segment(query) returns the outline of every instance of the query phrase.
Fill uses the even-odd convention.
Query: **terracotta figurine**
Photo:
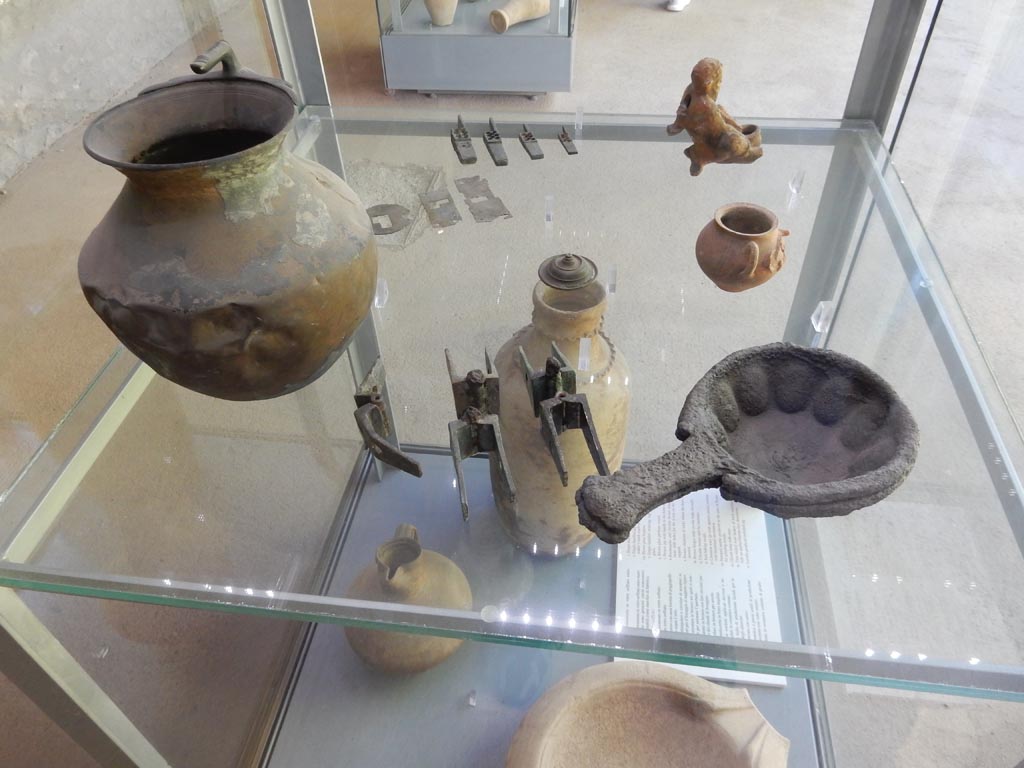
[[[717,101],[722,78],[722,64],[714,58],[704,58],[692,69],[691,84],[686,87],[678,109],[675,122],[666,128],[669,135],[675,135],[686,130],[695,143],[684,151],[691,161],[690,174],[695,177],[700,174],[704,166],[711,163],[752,163],[762,155],[760,130],[756,125],[740,125]]]

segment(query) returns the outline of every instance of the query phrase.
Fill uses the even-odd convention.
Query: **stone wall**
[[[60,137],[103,108],[154,78],[154,72],[171,53],[191,40],[200,48],[219,37],[221,14],[247,0],[143,0],[128,3],[115,0],[0,0],[0,187]]]

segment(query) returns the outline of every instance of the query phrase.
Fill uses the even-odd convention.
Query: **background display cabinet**
[[[543,0],[544,7],[517,9],[516,5],[541,6],[536,0],[460,0],[454,8],[451,22],[444,25],[432,22],[430,6],[443,4],[446,0],[376,0],[380,31],[381,52],[387,88],[391,90],[414,90],[428,93],[461,92],[529,94],[570,91],[572,86],[577,0]],[[544,8],[550,9],[535,19],[529,17],[543,12]]]

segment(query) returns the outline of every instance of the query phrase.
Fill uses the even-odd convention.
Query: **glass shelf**
[[[382,238],[380,278],[374,318],[399,435],[425,464],[423,480],[376,468],[362,450],[351,414],[353,379],[346,361],[296,395],[253,405],[213,401],[172,386],[120,351],[0,500],[0,584],[11,587],[464,637],[506,644],[1024,702],[1024,668],[1017,639],[1024,634],[1021,486],[1014,469],[1022,444],[930,245],[873,128],[863,123],[761,120],[766,155],[752,166],[710,166],[699,179],[689,178],[680,139],[665,135],[666,118],[583,116],[578,156],[566,156],[554,136],[577,120],[571,115],[496,115],[511,164],[495,168],[479,140],[488,115],[464,114],[480,160],[460,166],[447,136],[453,124],[434,116],[310,108],[296,124],[295,149],[336,167],[340,149],[347,177],[367,206],[395,201],[417,212],[409,230]],[[613,610],[615,548],[597,542],[561,560],[537,559],[511,545],[496,525],[484,461],[468,461],[471,517],[463,524],[445,445],[453,410],[442,350],[451,348],[457,367],[468,371],[529,320],[529,298],[540,260],[568,250],[595,258],[612,299],[606,329],[630,361],[634,379],[626,459],[643,460],[675,446],[674,425],[685,394],[707,368],[735,349],[782,339],[836,349],[860,359],[889,380],[913,410],[923,434],[919,462],[904,485],[886,501],[843,519],[768,521],[781,610],[789,616],[782,643],[743,641],[624,626]],[[448,554],[465,568],[476,598],[472,611],[451,611],[348,600],[344,587],[400,521],[417,524],[425,547]],[[693,257],[693,240],[718,205],[736,200],[758,202],[776,211],[789,231],[787,266],[770,283],[745,294],[723,294],[701,275]],[[476,224],[454,186],[454,178],[484,175],[513,218]],[[415,204],[418,193],[446,185],[464,216],[456,226],[433,230]],[[547,155],[531,163],[515,137],[527,120]]]

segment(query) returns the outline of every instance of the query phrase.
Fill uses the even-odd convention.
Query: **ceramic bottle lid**
[[[563,290],[576,290],[590,284],[596,279],[598,270],[596,265],[591,259],[570,253],[566,253],[547,258],[540,266],[538,270],[538,276],[543,283],[553,288]]]

